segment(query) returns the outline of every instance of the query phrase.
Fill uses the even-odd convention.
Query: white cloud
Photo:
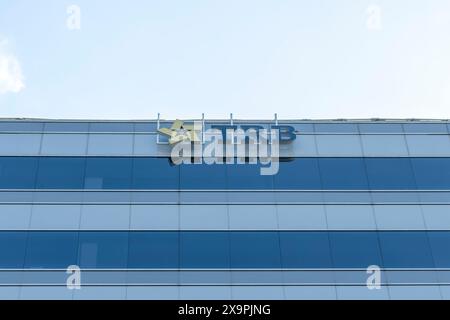
[[[11,93],[17,93],[25,88],[24,79],[20,63],[14,54],[10,53],[8,49],[8,44],[7,40],[0,40],[0,94]]]

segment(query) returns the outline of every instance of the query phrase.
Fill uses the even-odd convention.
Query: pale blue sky
[[[199,118],[203,111],[208,118],[226,118],[231,111],[236,118],[271,118],[276,111],[280,118],[359,118],[363,117],[450,118],[450,0],[222,0],[134,0],[130,1],[96,0],[0,0],[0,117],[92,118],[111,119],[153,119],[159,111],[164,118]],[[81,8],[81,30],[69,30],[66,24],[68,17],[66,10],[73,3]],[[381,8],[381,30],[369,28],[375,16],[367,11],[372,4]]]

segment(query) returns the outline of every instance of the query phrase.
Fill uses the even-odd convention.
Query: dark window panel
[[[319,158],[319,167],[321,175],[323,189],[327,190],[347,190],[354,189],[358,190],[363,189],[368,189],[368,185],[363,158]]]
[[[442,190],[450,188],[450,158],[411,158],[411,161],[415,175],[417,185],[418,189],[428,190],[426,189]]]
[[[435,263],[435,267],[440,268],[450,268],[450,232],[442,231],[434,231],[428,233],[433,258]]]
[[[181,232],[181,246],[180,251],[181,261],[181,268],[230,268],[230,235],[226,232]]]
[[[204,164],[183,164],[179,166],[180,170],[180,189],[204,189],[206,190],[211,189],[226,189],[226,166],[218,164],[209,165],[202,163]]]
[[[38,164],[38,159],[33,157],[0,157],[0,189],[35,189],[36,176]]]
[[[261,175],[261,165],[257,164],[234,164],[236,165],[231,165],[223,166],[226,167],[226,176],[228,189],[238,189],[262,190],[260,189],[268,190],[272,190],[274,183],[274,177],[270,175]]]
[[[275,189],[301,189],[318,190],[322,189],[318,163],[317,158],[299,158],[291,161],[280,162],[279,172],[274,177],[274,185]]]
[[[25,264],[25,268],[59,268],[66,269],[68,266],[77,264],[77,254],[78,232],[32,232],[29,232],[28,237]]]
[[[280,232],[281,253],[282,259],[282,264],[283,268],[333,268],[331,257],[329,238],[327,232]]]
[[[168,158],[135,158],[133,164],[133,179],[132,183],[133,189],[179,189],[179,175],[180,167],[172,164]]]
[[[132,163],[132,158],[103,158],[88,158],[86,167],[85,186],[86,189],[131,189]]]
[[[82,189],[84,185],[84,181],[86,158],[73,158],[51,157],[43,157],[39,159],[39,166],[36,187],[39,189]]]
[[[179,232],[130,232],[129,255],[129,259],[128,268],[179,268]]]
[[[416,189],[415,181],[411,163],[409,158],[366,158],[365,160],[370,189],[375,190],[412,190]]]
[[[413,232],[410,231],[406,232],[380,232],[379,236],[382,254],[383,256],[384,266],[388,268],[432,268],[434,265],[430,249],[426,232]]]
[[[382,262],[378,242],[378,236],[376,232],[330,232],[330,240],[333,260],[335,268],[366,268],[371,265],[377,265],[382,266]]]
[[[79,262],[81,268],[126,268],[128,264],[128,232],[117,232],[109,231],[107,232],[80,232],[79,241]]]
[[[0,268],[9,268],[20,269],[24,267],[25,257],[27,238],[27,232],[0,232]]]
[[[231,268],[281,268],[280,245],[279,240],[279,236],[277,232],[230,232],[231,242]]]

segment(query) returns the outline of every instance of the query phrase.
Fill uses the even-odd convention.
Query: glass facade
[[[2,257],[0,261],[0,268],[51,269],[64,268],[71,265],[78,265],[83,268],[114,269],[126,268],[131,269],[178,268],[241,269],[362,268],[372,265],[377,265],[383,268],[450,268],[450,257],[448,250],[450,243],[450,231],[281,231],[100,231],[4,231],[0,233]],[[93,249],[97,253],[91,255]]]
[[[60,190],[83,189],[124,190],[145,190],[150,189],[167,190],[241,190],[413,190],[450,190],[450,158],[296,158],[280,162],[279,174],[272,176],[263,176],[258,173],[262,165],[183,164],[174,166],[168,158],[124,157],[0,157],[0,188],[5,189],[53,189]]]
[[[170,127],[170,121],[102,121],[0,120],[0,299],[281,299],[450,299],[450,128],[448,121],[281,121],[277,124],[294,127],[296,139],[280,145],[280,160],[278,174],[260,175],[262,164],[173,164],[170,159],[171,147],[156,134],[159,127]],[[74,266],[81,269],[81,290],[71,290],[66,286],[68,268]],[[380,288],[371,290],[367,287],[368,269],[375,267],[380,271]],[[269,121],[234,121],[236,127],[257,125],[268,128],[276,124]],[[206,121],[205,128],[231,123],[223,121]]]

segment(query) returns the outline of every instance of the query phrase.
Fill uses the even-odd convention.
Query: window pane
[[[358,133],[358,125],[354,123],[316,123],[315,125],[314,123],[315,132],[318,133]]]
[[[133,189],[179,189],[179,166],[171,165],[169,158],[134,158],[133,167]]]
[[[450,188],[450,162],[448,158],[411,158],[412,164],[414,171],[416,179],[418,189],[429,189],[442,190]]]
[[[29,122],[19,121],[3,122],[4,121],[0,122],[0,131],[7,132],[40,132],[43,130],[44,124],[41,122]]]
[[[413,123],[409,124],[405,123],[403,125],[405,133],[447,133],[446,123]]]
[[[383,256],[384,266],[390,268],[413,268],[415,267],[430,268],[434,267],[431,251],[429,246],[426,232],[409,232],[380,232],[380,242],[382,254]]]
[[[85,268],[127,268],[128,243],[128,232],[80,232],[79,241],[80,267]]]
[[[413,172],[409,158],[366,158],[365,160],[370,187],[371,189],[380,190],[402,189],[407,190],[411,190],[416,189]]]
[[[429,232],[428,234],[430,242],[432,253],[434,260],[436,268],[450,268],[450,232],[442,232],[439,231],[435,232]]]
[[[273,189],[273,176],[269,175],[262,176],[260,171],[261,167],[259,164],[236,164],[234,165],[226,165],[227,176],[228,182],[228,189],[269,189]]]
[[[90,124],[90,132],[134,132],[134,124],[132,123],[120,122],[93,122],[91,123]]]
[[[319,190],[322,188],[320,178],[318,163],[317,159],[311,158],[299,158],[291,161],[280,162],[279,172],[274,177],[275,189],[291,189],[314,190]]]
[[[23,268],[24,264],[25,257],[27,236],[27,232],[0,232],[0,268],[16,268],[18,269]]]
[[[85,184],[85,189],[131,189],[131,180],[132,158],[88,158],[87,162]]]
[[[39,166],[37,182],[37,189],[82,189],[84,184],[85,158],[72,158],[50,157],[43,157],[39,159]]]
[[[156,132],[157,130],[157,123],[155,122],[144,122],[140,123],[135,123],[134,126],[134,132],[138,133],[139,132]]]
[[[231,240],[231,268],[281,268],[280,254],[279,237],[277,232],[230,232]]]
[[[131,232],[130,237],[129,268],[179,268],[179,232]]]
[[[371,189],[398,190],[407,190],[426,189],[443,190],[450,189],[450,158],[302,158],[280,163],[279,173],[273,176],[261,176],[259,165],[244,164],[240,165],[191,165],[171,166],[166,158],[95,157],[0,157],[0,189],[34,189],[37,178],[37,188],[46,189],[91,189],[167,189],[177,190],[179,181],[182,188],[196,190],[220,189],[255,190],[272,190],[274,185],[277,189],[320,190],[368,190],[368,175]]]
[[[0,189],[34,189],[37,169],[37,158],[31,157],[2,157],[0,160]]]
[[[179,166],[180,168],[180,189],[226,189],[226,166],[223,164],[214,164],[210,165],[204,164],[183,164]]]
[[[403,131],[402,124],[396,123],[364,123],[359,124],[359,129],[361,133],[403,133]]]
[[[368,189],[368,184],[364,164],[362,158],[319,158],[319,166],[324,189],[347,190]]]
[[[230,268],[230,249],[229,234],[226,232],[181,232],[181,268]]]
[[[86,134],[89,130],[89,123],[85,122],[47,122],[49,123],[45,123],[44,131],[47,132],[86,132]]]
[[[330,232],[330,239],[333,261],[336,268],[366,268],[371,265],[377,265],[381,266],[381,258],[378,243],[377,232]]]
[[[66,268],[71,265],[77,264],[77,248],[78,234],[75,232],[43,232],[37,231],[35,232],[29,232],[27,246],[27,250],[25,264],[25,268]]]
[[[328,232],[281,232],[280,235],[282,262],[283,268],[332,268],[330,249],[328,236]]]

